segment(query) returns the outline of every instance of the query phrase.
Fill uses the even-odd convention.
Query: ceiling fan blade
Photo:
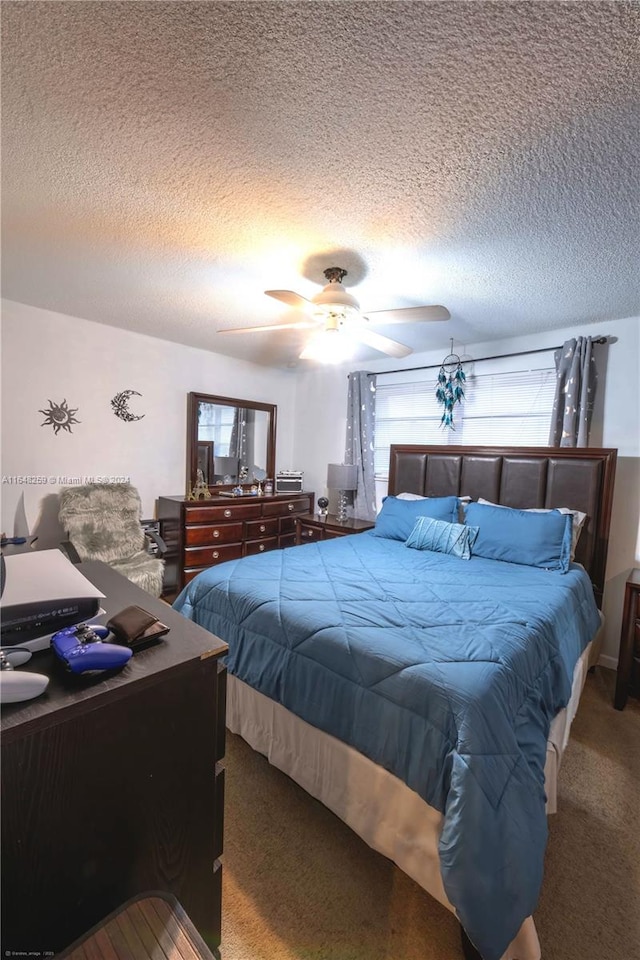
[[[411,354],[414,350],[404,344],[381,335],[370,330],[359,327],[349,331],[349,336],[389,356],[397,358],[402,358]]]
[[[310,305],[310,301],[293,291],[285,290],[266,290],[265,294],[278,300],[290,306],[304,309]]]
[[[223,334],[236,334],[288,329],[311,329],[317,327],[317,323],[312,320],[303,320],[281,323],[269,324],[245,327],[227,328],[219,329],[215,332]]]
[[[380,324],[408,323],[430,321],[447,321],[450,317],[450,313],[444,306],[438,305],[421,306],[378,311],[367,312],[366,317],[371,323]]]

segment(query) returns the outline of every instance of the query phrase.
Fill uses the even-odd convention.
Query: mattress
[[[175,603],[177,608],[230,643],[229,672],[316,729],[341,741],[402,782],[442,816],[437,851],[444,890],[470,937],[487,960],[498,960],[534,909],[541,884],[546,831],[544,776],[550,720],[569,702],[575,666],[600,625],[589,578],[577,564],[564,574],[474,557],[470,561],[406,548],[404,543],[365,534],[223,564],[194,579]]]

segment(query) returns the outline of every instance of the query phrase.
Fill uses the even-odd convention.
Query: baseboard
[[[598,665],[613,670],[617,670],[618,663],[617,659],[606,655],[601,654],[598,659]]]

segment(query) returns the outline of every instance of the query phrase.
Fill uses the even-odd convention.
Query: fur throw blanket
[[[135,488],[128,484],[93,484],[85,486],[65,488],[60,493],[59,520],[82,560],[98,560],[109,563],[126,559],[145,551],[145,534],[140,524],[141,508],[140,498]]]

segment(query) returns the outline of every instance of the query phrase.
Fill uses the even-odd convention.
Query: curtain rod
[[[472,358],[469,360],[462,360],[462,363],[477,362],[499,359],[524,356],[544,352],[554,351],[562,348],[564,344],[561,345],[524,351],[520,351],[506,354],[477,358]],[[374,372],[368,372],[366,376],[375,376],[405,372],[412,372],[421,370],[436,369],[443,365],[440,363],[410,368],[403,368]],[[592,338],[592,342],[596,344],[603,344],[608,342],[608,336],[600,336],[596,338]]]

